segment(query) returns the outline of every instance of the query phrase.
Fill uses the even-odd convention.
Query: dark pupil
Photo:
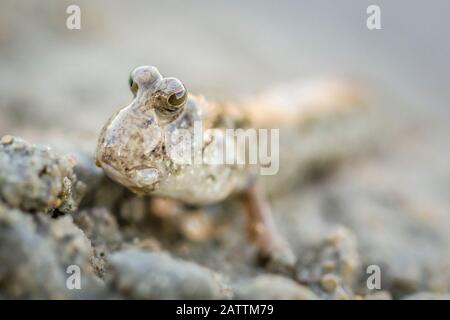
[[[132,87],[133,83],[132,77],[130,76],[128,81],[129,83],[130,89]]]
[[[183,90],[183,91],[178,92],[171,95],[168,100],[169,104],[173,106],[177,106],[183,103],[186,97],[186,91]]]

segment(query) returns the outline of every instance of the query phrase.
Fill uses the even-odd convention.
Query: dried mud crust
[[[72,169],[75,164],[73,159],[69,157],[58,157],[51,152],[47,147],[31,145],[21,139],[7,135],[2,137],[0,141],[0,199],[9,206],[31,212],[67,213],[76,210],[85,188],[84,184],[77,180],[75,175]]]

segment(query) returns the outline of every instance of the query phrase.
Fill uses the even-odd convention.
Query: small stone
[[[182,210],[179,202],[176,201],[168,198],[158,197],[156,197],[151,199],[150,204],[150,213],[160,218],[165,218],[172,217],[182,212]]]
[[[14,141],[14,137],[10,135],[6,135],[1,138],[1,143],[5,145],[10,144]]]
[[[192,241],[196,242],[200,242],[205,241],[211,238],[213,234],[214,230],[213,226],[209,217],[205,214],[201,212],[195,212],[197,213],[187,214],[183,216],[180,226],[181,226],[181,230],[186,238]]]
[[[322,288],[328,292],[331,292],[335,290],[339,284],[340,282],[340,278],[337,276],[333,274],[326,274],[321,277],[320,282]]]
[[[354,236],[345,228],[341,227],[339,228],[329,235],[327,236],[326,241],[329,245],[335,246],[339,246],[342,242],[343,241],[351,236]]]

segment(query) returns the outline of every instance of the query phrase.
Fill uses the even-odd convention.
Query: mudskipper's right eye
[[[170,106],[177,107],[183,104],[185,101],[187,97],[187,91],[184,89],[180,91],[172,94],[169,96],[167,101]]]

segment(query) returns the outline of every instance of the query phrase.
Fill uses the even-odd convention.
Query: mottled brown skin
[[[164,135],[180,128],[192,131],[194,121],[202,121],[203,128],[234,128],[249,124],[249,120],[243,112],[231,106],[226,108],[217,104],[209,103],[202,98],[189,95],[181,82],[174,78],[163,78],[155,67],[144,66],[133,70],[130,79],[130,87],[134,95],[132,103],[116,113],[110,118],[100,134],[97,150],[97,164],[102,167],[108,176],[138,194],[152,194],[162,195],[193,204],[206,204],[222,200],[234,192],[240,192],[246,209],[249,233],[263,256],[277,260],[276,263],[292,266],[295,260],[284,240],[276,231],[269,208],[258,188],[253,183],[252,172],[248,167],[240,165],[180,165],[173,162],[167,153],[168,145]],[[201,142],[201,150],[207,153],[211,143],[205,136]]]

